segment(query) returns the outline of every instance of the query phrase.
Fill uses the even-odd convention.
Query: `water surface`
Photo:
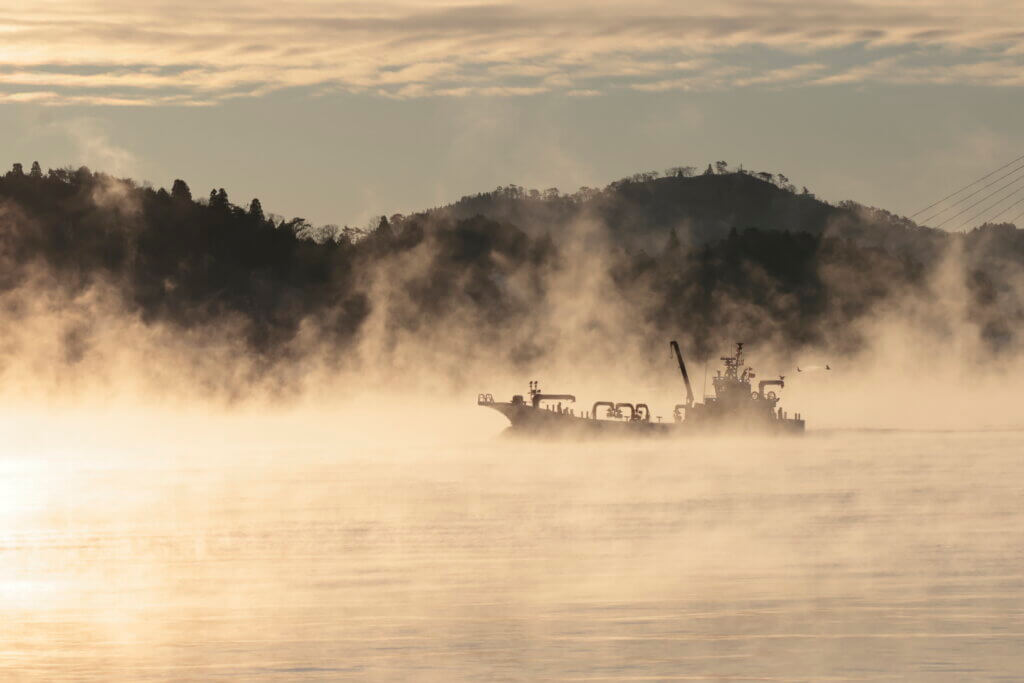
[[[1016,679],[1024,668],[1024,433],[836,432],[789,440],[547,446],[496,439],[428,446],[289,440],[161,438],[160,444],[59,441],[44,434],[7,447],[0,460],[0,673],[22,680],[200,679],[425,680],[941,680]]]

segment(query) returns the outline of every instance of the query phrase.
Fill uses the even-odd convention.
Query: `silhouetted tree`
[[[348,226],[346,224],[341,231],[341,237],[354,244],[363,239],[366,235],[366,231],[362,229]]]
[[[320,244],[335,242],[340,234],[340,230],[338,226],[333,224],[328,224],[317,227],[313,232],[313,237],[314,241]]]
[[[31,167],[29,176],[36,179],[39,179],[43,177],[43,173],[40,165],[38,161],[34,161]]]
[[[715,167],[718,174],[723,174],[727,173],[728,167],[727,162],[723,160],[723,161],[715,161]]]
[[[211,190],[209,197],[209,207],[221,210],[225,210],[229,208],[229,202],[227,194],[223,187],[218,190]]]
[[[299,239],[310,239],[314,237],[314,227],[305,219],[300,217],[296,217],[280,226],[285,230],[289,232]]]
[[[21,163],[14,163],[11,170],[10,175],[17,177],[23,177],[24,175],[23,167]]]
[[[254,198],[251,202],[249,207],[248,214],[252,217],[262,222],[264,219],[264,214],[260,200],[258,198]]]
[[[665,170],[664,175],[667,177],[678,177],[676,178],[690,177],[695,173],[696,169],[691,166],[674,166]]]
[[[60,168],[58,169],[49,169],[47,173],[47,177],[58,182],[67,184],[71,182],[71,172],[66,168]]]
[[[184,201],[192,201],[192,195],[189,187],[186,182],[180,179],[175,179],[172,186],[171,195],[173,199]]]

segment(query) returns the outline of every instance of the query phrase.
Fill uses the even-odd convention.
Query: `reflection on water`
[[[189,450],[188,439],[151,449],[104,451],[102,444],[54,447],[46,439],[21,441],[0,458],[0,671],[26,680],[243,678],[396,680],[507,679],[614,680],[673,679],[973,679],[1015,675],[1024,669],[1024,508],[1024,434],[835,433],[796,440],[626,445],[600,449],[487,440],[474,446],[404,448],[237,442]]]

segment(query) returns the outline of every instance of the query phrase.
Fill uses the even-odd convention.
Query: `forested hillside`
[[[144,187],[85,169],[23,170],[19,165],[0,179],[0,283],[6,326],[16,326],[29,312],[24,302],[43,291],[54,301],[73,301],[100,285],[124,315],[174,331],[215,330],[230,320],[238,344],[266,370],[313,352],[343,360],[356,348],[370,344],[383,353],[410,335],[447,339],[466,353],[485,346],[511,367],[533,363],[554,344],[587,343],[551,332],[552,323],[573,310],[573,334],[658,339],[679,336],[698,354],[719,348],[732,339],[751,339],[785,352],[813,348],[852,353],[865,343],[861,321],[908,300],[933,301],[953,287],[966,320],[986,347],[999,352],[1020,341],[1024,313],[1024,234],[1011,225],[986,226],[961,236],[925,229],[883,211],[846,202],[836,207],[768,178],[738,173],[633,178],[572,195],[507,188],[408,216],[381,217],[371,230],[312,226],[301,218],[286,220],[265,214],[257,199],[236,206],[222,189],[195,198],[183,180],[169,190]],[[67,335],[66,363],[76,363],[90,353],[89,330]]]
[[[561,194],[555,187],[541,192],[512,185],[490,192],[466,197],[435,212],[456,218],[465,218],[480,214],[514,224],[554,230],[578,220],[592,220],[609,227],[621,243],[640,248],[664,246],[668,229],[673,229],[681,240],[689,244],[703,244],[725,238],[731,230],[753,228],[770,231],[804,232],[819,235],[827,231],[833,234],[881,239],[893,228],[903,228],[898,232],[913,231],[916,224],[883,211],[869,209],[848,201],[835,206],[819,200],[805,188],[799,190],[788,183],[788,178],[764,173],[730,172],[723,167],[721,173],[708,172],[694,176],[691,169],[670,171],[663,176],[653,173],[640,174],[617,181],[602,189],[582,188],[573,194]]]

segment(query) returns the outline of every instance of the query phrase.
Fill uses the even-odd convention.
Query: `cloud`
[[[817,73],[826,68],[824,64],[812,63],[806,63],[784,68],[767,70],[756,75],[744,78],[738,78],[733,81],[735,85],[741,87],[752,85],[778,85],[803,80],[809,75]]]
[[[40,0],[0,12],[0,101],[117,106],[202,105],[289,88],[374,92],[394,97],[489,95],[512,96],[551,91],[576,94],[634,90],[709,89],[884,82],[964,83],[1003,87],[1018,87],[1024,59],[1024,32],[1006,28],[1019,9],[1011,0],[981,0],[967,7],[942,0],[870,0],[811,3],[795,0],[725,0],[713,4],[665,0],[490,3],[477,1],[336,2],[301,0],[284,4],[239,0],[220,2],[139,3],[116,0],[77,3],[66,0]]]
[[[813,85],[830,85],[876,81],[899,84],[920,84],[949,85],[961,83],[976,85],[1000,87],[1019,87],[1024,85],[1024,73],[1020,64],[1008,59],[987,60],[958,64],[914,64],[903,58],[895,57],[882,59],[836,72],[811,81]]]

